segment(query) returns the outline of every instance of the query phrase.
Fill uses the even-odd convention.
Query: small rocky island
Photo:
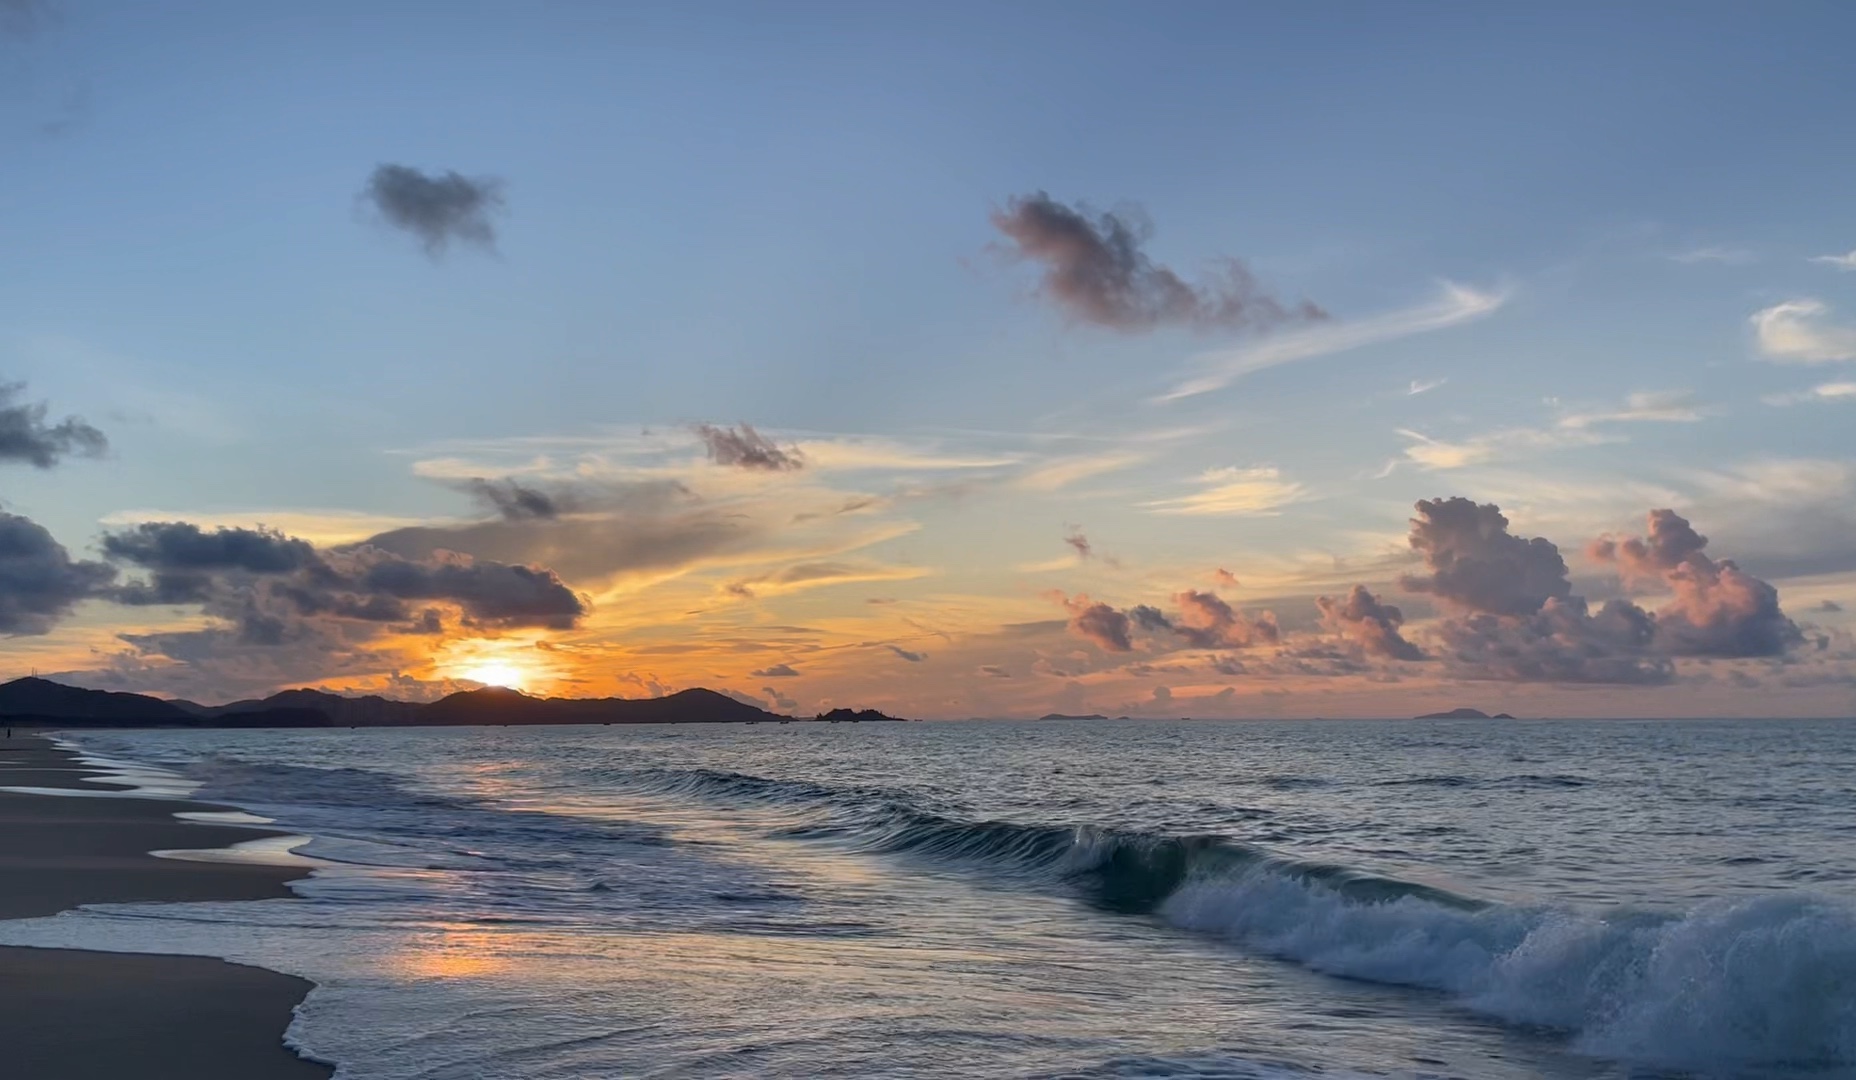
[[[1432,713],[1421,715],[1415,718],[1420,720],[1437,719],[1484,719],[1511,720],[1516,718],[1508,714],[1502,713],[1491,715],[1477,709],[1464,707],[1441,712]]]
[[[1070,714],[1053,713],[1040,716],[1040,720],[1047,721],[1068,720],[1083,721],[1106,720],[1107,716],[1100,714],[1076,715]]]
[[[854,710],[846,708],[837,708],[817,715],[814,719],[818,722],[838,723],[845,722],[853,723],[866,722],[899,722],[902,718],[889,716],[875,709]]]

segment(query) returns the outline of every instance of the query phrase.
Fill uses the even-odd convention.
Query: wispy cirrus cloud
[[[1148,455],[1134,452],[1112,451],[1101,454],[1063,458],[1033,468],[1018,479],[1017,485],[1030,491],[1055,492],[1087,479],[1139,465],[1150,459]]]
[[[1197,478],[1202,489],[1189,495],[1146,502],[1141,505],[1153,513],[1198,516],[1256,516],[1277,514],[1284,507],[1307,497],[1308,491],[1302,484],[1286,479],[1276,466],[1219,467],[1207,470]]]
[[[1274,367],[1333,354],[1459,325],[1488,315],[1500,309],[1509,297],[1505,291],[1480,290],[1446,281],[1442,297],[1434,301],[1354,321],[1317,326],[1257,342],[1201,354],[1189,364],[1196,372],[1153,400],[1161,404],[1219,390],[1249,374]]]
[[[1743,265],[1757,260],[1757,254],[1745,249],[1717,246],[1703,246],[1667,255],[1670,261],[1686,265],[1710,264],[1733,265]]]
[[[1823,403],[1856,402],[1856,381],[1838,381],[1821,384],[1804,391],[1768,395],[1762,399],[1769,405],[1786,406],[1802,403]]]
[[[1759,352],[1771,362],[1808,364],[1856,360],[1856,329],[1829,321],[1829,306],[1814,298],[1800,298],[1779,303],[1756,312],[1750,318]]]
[[[1563,412],[1550,428],[1516,427],[1486,432],[1455,440],[1437,438],[1413,429],[1398,429],[1397,434],[1408,440],[1403,459],[1429,470],[1458,469],[1536,453],[1623,441],[1623,436],[1598,430],[1608,424],[1657,422],[1698,422],[1713,414],[1713,410],[1697,403],[1688,392],[1645,392],[1630,395],[1620,407]]]
[[[1811,257],[1809,261],[1816,264],[1825,265],[1841,271],[1856,271],[1856,249],[1840,255],[1824,255]]]

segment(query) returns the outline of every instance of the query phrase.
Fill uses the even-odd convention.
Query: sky
[[[870,706],[910,716],[1398,716],[1458,705],[1544,716],[1806,716],[1856,713],[1856,226],[1847,4],[1067,4],[135,3],[0,0],[0,650],[7,672],[217,703],[305,685],[423,700],[485,683],[566,696],[653,696],[702,685],[787,713]]]

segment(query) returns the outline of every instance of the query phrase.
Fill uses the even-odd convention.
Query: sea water
[[[165,770],[219,800],[311,839],[295,851],[316,861],[294,901],[98,906],[56,918],[0,923],[0,943],[215,954],[315,980],[289,1036],[301,1053],[339,1064],[342,1080],[561,1080],[600,1077],[1856,1077],[1856,724],[1840,722],[1109,722],[95,732],[72,737],[86,751]]]

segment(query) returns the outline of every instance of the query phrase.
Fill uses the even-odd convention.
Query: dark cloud
[[[0,383],[0,463],[26,463],[42,469],[50,468],[67,456],[100,456],[108,450],[107,440],[102,432],[79,418],[68,417],[55,424],[47,423],[48,405],[44,403],[30,404],[16,401],[26,391],[23,383]]]
[[[1114,652],[1129,652],[1133,648],[1129,615],[1105,603],[1091,601],[1087,596],[1079,595],[1072,598],[1059,595],[1057,599],[1070,613],[1068,628],[1071,633],[1092,642],[1105,651]]]
[[[1013,678],[1012,673],[1005,668],[997,665],[981,665],[978,669],[979,673],[986,676],[994,678]]]
[[[447,601],[457,604],[473,624],[505,627],[571,628],[590,611],[587,602],[562,582],[552,569],[478,561],[464,555],[441,555],[431,561],[417,562],[390,557],[375,561],[363,556],[366,565],[355,580],[364,591],[412,601]]]
[[[1144,629],[1156,631],[1173,629],[1174,625],[1171,619],[1158,608],[1150,605],[1138,605],[1128,610],[1127,614],[1135,624]]]
[[[1169,268],[1154,264],[1141,249],[1152,230],[1142,219],[1111,212],[1094,214],[1085,206],[1069,207],[1041,192],[1009,199],[1003,209],[992,213],[992,224],[1012,242],[1015,256],[1041,263],[1043,292],[1079,319],[1123,331],[1147,330],[1162,325],[1184,325],[1202,329],[1264,327],[1288,321],[1325,318],[1322,310],[1306,302],[1290,307],[1263,291],[1243,264],[1233,259],[1220,260],[1214,281],[1190,285]]]
[[[1212,580],[1220,586],[1228,588],[1238,588],[1240,584],[1236,576],[1226,569],[1217,567],[1212,574]]]
[[[717,465],[753,470],[777,472],[801,470],[805,463],[797,448],[782,448],[747,424],[743,423],[737,428],[700,424],[693,429],[705,446],[710,460]]]
[[[798,708],[798,702],[782,694],[773,687],[762,687],[762,691],[773,708],[783,710],[793,710]]]
[[[1463,497],[1418,501],[1418,517],[1411,520],[1410,546],[1423,557],[1430,574],[1402,576],[1399,584],[1408,591],[1432,596],[1448,607],[1462,612],[1517,616],[1538,612],[1549,599],[1571,596],[1567,565],[1555,545],[1544,538],[1521,538],[1508,533],[1508,520],[1494,504],[1478,504]]]
[[[1776,587],[1739,569],[1732,560],[1714,560],[1703,551],[1709,541],[1672,509],[1656,509],[1648,513],[1648,535],[1643,538],[1601,538],[1587,549],[1595,559],[1616,564],[1627,581],[1658,581],[1672,592],[1675,598],[1656,612],[1657,642],[1662,650],[1674,656],[1733,658],[1778,656],[1805,640],[1799,627],[1782,612]]]
[[[789,665],[782,663],[764,669],[752,671],[750,676],[759,678],[797,677],[801,673]]]
[[[1344,598],[1318,597],[1316,603],[1326,628],[1361,647],[1368,655],[1398,660],[1417,661],[1425,658],[1424,653],[1401,635],[1404,613],[1396,606],[1384,603],[1364,586],[1355,585]]]
[[[324,554],[305,541],[268,529],[220,528],[209,531],[185,522],[150,522],[104,536],[101,546],[106,557],[149,572],[149,579],[109,589],[110,598],[129,604],[199,604],[207,614],[235,622],[248,640],[256,644],[278,635],[271,629],[281,619],[330,618],[380,624],[419,621],[417,632],[432,633],[433,619],[417,613],[406,602],[443,603],[457,606],[468,624],[485,627],[571,628],[587,611],[586,601],[566,586],[552,569],[492,561],[441,550],[419,560],[372,547]]]
[[[1816,606],[1814,610],[1825,613],[1838,613],[1844,610],[1843,606],[1835,600],[1825,599]]]
[[[25,517],[0,512],[0,634],[11,636],[46,634],[80,601],[100,595],[116,575],[114,568],[102,563],[71,560],[67,551],[41,526]]]
[[[907,650],[892,644],[884,646],[903,660],[913,663],[920,663],[929,658],[925,653]]]
[[[572,510],[574,503],[572,496],[562,493],[553,493],[525,485],[512,478],[488,479],[479,477],[462,482],[461,488],[486,508],[491,510],[506,520],[552,519]]]
[[[202,604],[212,600],[222,574],[281,575],[324,565],[312,545],[267,529],[221,528],[209,531],[185,522],[143,523],[125,531],[105,535],[101,545],[105,557],[150,571],[149,580],[128,583],[111,591],[110,598],[120,603],[135,605]]]
[[[1080,559],[1087,560],[1093,556],[1092,544],[1080,530],[1073,530],[1064,537],[1064,542],[1075,550]]]
[[[388,224],[417,236],[429,256],[440,257],[454,241],[493,250],[495,244],[495,231],[490,218],[503,207],[502,182],[493,178],[468,178],[454,171],[429,175],[417,169],[397,164],[381,164],[373,170],[362,197],[377,209]]]
[[[1457,678],[1528,682],[1642,685],[1658,685],[1670,682],[1675,675],[1672,659],[1654,652],[1655,622],[1646,612],[1625,600],[1610,600],[1594,617],[1581,597],[1548,600],[1539,611],[1521,616],[1475,614],[1443,621],[1433,630],[1448,671]]]

